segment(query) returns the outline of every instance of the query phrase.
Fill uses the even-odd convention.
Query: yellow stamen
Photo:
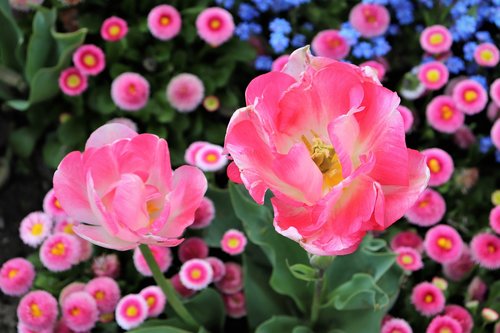
[[[68,234],[73,235],[75,234],[73,229],[73,225],[72,223],[68,223],[64,226],[63,231],[64,233]]]
[[[406,265],[411,264],[414,262],[413,257],[409,255],[405,254],[406,255],[402,255],[401,260],[402,263]]]
[[[208,154],[207,154],[205,159],[206,159],[207,162],[212,163],[217,161],[217,159],[218,159],[216,154],[214,153],[210,153]]]
[[[162,15],[164,16],[161,16],[160,21],[160,25],[163,26],[168,26],[171,22],[170,16],[166,15]]]
[[[74,307],[70,312],[72,316],[79,316],[81,312],[80,308],[76,307]]]
[[[138,314],[138,310],[136,306],[134,305],[130,305],[132,306],[127,307],[126,311],[126,315],[129,317],[133,317],[137,315]]]
[[[53,203],[56,208],[61,209],[62,209],[62,205],[61,207],[59,200],[58,202],[58,199],[54,199],[54,202]]]
[[[426,76],[427,80],[433,83],[438,81],[439,80],[441,76],[439,71],[436,69],[430,69],[430,70],[426,72]]]
[[[193,269],[190,273],[191,278],[195,279],[199,279],[200,278],[202,274],[201,270],[196,268],[197,269]]]
[[[149,307],[152,307],[156,302],[156,298],[154,296],[150,296],[146,298],[146,301]]]
[[[464,98],[466,102],[471,102],[476,100],[478,96],[477,92],[473,90],[467,90],[466,92],[465,90]]]
[[[441,170],[441,166],[438,160],[434,158],[432,158],[427,161],[427,164],[429,168],[432,173],[437,173]]]
[[[442,249],[446,250],[450,250],[452,247],[452,242],[449,238],[443,237],[439,237],[437,241],[437,245]]]
[[[240,242],[238,238],[231,238],[229,239],[227,244],[229,248],[237,248],[240,244]]]
[[[130,94],[135,95],[137,91],[137,86],[136,88],[135,84],[131,83],[133,84],[131,84],[128,86],[128,90]]]
[[[452,330],[450,328],[446,327],[442,328],[441,328],[439,332],[440,333],[452,333]]]
[[[489,253],[493,254],[494,253],[498,250],[497,249],[494,245],[490,244],[487,248]]]
[[[453,112],[452,108],[447,105],[446,105],[442,107],[441,112],[441,116],[443,120],[448,120],[453,117]]]
[[[51,250],[52,255],[61,256],[65,254],[65,246],[62,242],[58,242]]]
[[[492,51],[488,49],[487,49],[480,52],[480,57],[483,61],[488,62],[490,62],[493,58],[494,56]]]
[[[42,316],[42,312],[40,308],[37,303],[32,303],[30,306],[31,314],[33,317],[38,318],[38,317]]]
[[[91,67],[96,65],[97,61],[95,56],[91,54],[86,54],[83,58],[83,63],[87,66]]]
[[[438,33],[434,33],[430,35],[429,41],[431,45],[437,45],[442,43],[444,39],[444,37],[441,33],[437,32]]]
[[[101,291],[103,290],[99,290],[94,294],[94,298],[97,300],[103,300],[105,296],[105,292]]]
[[[333,49],[339,47],[341,45],[341,41],[340,40],[336,38],[332,38],[327,41],[327,45],[331,48]]]
[[[329,189],[339,183],[343,180],[342,173],[342,168],[338,156],[335,152],[332,145],[327,145],[316,135],[314,136],[312,145],[305,136],[302,136],[302,140],[308,149],[313,160],[323,174],[323,189]]]
[[[114,37],[119,35],[121,30],[119,26],[117,25],[112,25],[111,27],[110,25],[108,32],[110,35]]]
[[[424,299],[424,302],[427,303],[432,303],[434,301],[434,297],[430,294],[427,294]]]
[[[44,229],[44,227],[42,223],[36,223],[32,226],[31,231],[32,235],[37,236],[41,235],[43,233]]]
[[[68,86],[68,87],[73,88],[80,86],[81,82],[82,82],[80,76],[76,74],[70,74],[67,78],[66,82]],[[59,206],[58,208],[60,208]]]
[[[18,274],[20,272],[16,269],[11,269],[8,273],[8,278],[11,279],[15,278]]]
[[[423,200],[419,202],[418,207],[420,208],[424,208],[428,206],[429,205],[429,201],[425,200]]]
[[[222,23],[219,19],[215,18],[210,21],[209,25],[212,30],[216,30],[220,29],[221,25],[222,27]]]

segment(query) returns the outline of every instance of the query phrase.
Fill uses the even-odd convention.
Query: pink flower
[[[455,281],[459,281],[463,279],[471,272],[475,265],[472,259],[472,257],[468,246],[464,245],[462,252],[459,258],[456,260],[449,262],[443,264],[443,272],[446,277],[451,280]]]
[[[62,92],[67,95],[72,96],[76,96],[82,94],[88,87],[88,80],[86,76],[78,69],[74,67],[69,67],[61,72],[58,81],[59,87]]]
[[[135,294],[129,294],[121,299],[118,303],[115,312],[115,316],[117,324],[123,329],[127,331],[140,325],[144,322],[148,315],[148,306],[146,301],[141,295]]]
[[[409,247],[414,249],[420,253],[424,252],[423,251],[423,239],[416,232],[407,230],[400,232],[394,236],[391,240],[390,245],[392,250],[395,251],[400,247]]]
[[[147,20],[149,30],[153,36],[159,39],[164,41],[169,40],[173,38],[179,34],[181,28],[182,20],[180,15],[176,8],[172,7],[173,6],[162,4],[164,5],[159,5],[153,8],[148,15]]]
[[[496,120],[491,129],[491,131],[490,135],[493,143],[497,150],[500,150],[500,118]]]
[[[428,187],[421,195],[412,207],[406,212],[405,216],[410,223],[424,227],[431,226],[439,222],[443,218],[446,211],[446,204],[443,198],[440,193],[429,188]]]
[[[278,72],[282,71],[288,62],[289,56],[288,54],[284,54],[277,58],[273,61],[271,70],[274,71],[278,71]]]
[[[233,294],[238,292],[243,289],[243,273],[241,265],[233,262],[225,263],[225,270],[226,272],[223,278],[219,281],[215,283],[216,288],[224,294]]]
[[[128,127],[133,130],[133,131],[138,132],[138,128],[136,123],[133,121],[129,119],[124,117],[119,117],[121,118],[114,118],[108,121],[107,124],[116,124],[116,123],[124,125]]]
[[[109,124],[101,127],[92,133],[86,144],[86,148],[83,153],[76,151],[69,154],[63,159],[54,175],[54,188],[63,208],[71,217],[82,222],[73,229],[81,237],[97,245],[118,250],[126,250],[134,248],[140,243],[165,246],[175,246],[182,242],[181,236],[186,227],[190,225],[207,187],[206,179],[199,169],[189,166],[181,166],[174,173],[171,169],[168,146],[166,141],[150,134],[138,134],[127,127],[119,124]]]
[[[381,63],[377,61],[373,60],[369,60],[369,61],[364,62],[359,65],[361,67],[370,67],[376,71],[379,81],[381,81],[383,80],[385,76],[386,70],[385,66]],[[401,108],[402,107],[401,105],[397,108]]]
[[[12,8],[19,11],[29,11],[32,7],[30,6],[36,5],[40,5],[45,1],[43,0],[9,0],[9,3],[11,7]]]
[[[217,47],[230,39],[233,35],[235,29],[232,14],[223,8],[215,7],[211,7],[203,10],[198,16],[196,20],[196,26],[199,37],[213,47]]]
[[[480,233],[474,236],[470,244],[471,251],[473,259],[482,267],[491,270],[500,269],[500,238],[492,234],[486,233]]]
[[[243,292],[239,292],[234,294],[224,294],[223,299],[227,315],[231,318],[241,318],[247,315],[246,305],[246,300],[245,296]]]
[[[64,218],[56,222],[54,229],[54,233],[61,232],[61,233],[65,233],[71,235],[75,235],[73,228],[77,223],[73,219],[69,218]]]
[[[60,304],[64,303],[65,299],[70,295],[76,292],[82,291],[86,290],[85,289],[86,284],[81,282],[72,282],[64,287],[61,291],[59,295],[59,299],[58,299]]]
[[[241,172],[241,178],[255,201],[262,204],[266,190],[271,189],[275,196],[272,200],[275,214],[274,225],[278,232],[298,242],[310,253],[321,255],[347,254],[355,250],[368,230],[383,230],[400,218],[416,200],[427,184],[428,172],[423,156],[417,152],[406,148],[403,120],[396,108],[399,102],[397,95],[381,86],[356,66],[324,58],[311,56],[306,47],[293,52],[284,72],[272,72],[259,76],[251,82],[246,91],[247,106],[234,113],[227,130],[225,148]]]
[[[111,278],[118,278],[120,271],[120,262],[116,254],[109,254],[103,255],[95,258],[92,264],[92,270],[95,276],[99,277],[103,276],[107,276]]]
[[[207,257],[209,252],[208,246],[202,238],[198,237],[190,237],[179,246],[178,253],[179,260],[184,263],[185,262],[192,259],[198,258],[202,259]]]
[[[474,325],[473,319],[470,313],[464,308],[458,305],[447,305],[444,311],[444,315],[448,316],[456,320],[460,325],[462,329],[462,333],[471,333],[472,329]]]
[[[442,63],[438,61],[433,61],[420,65],[418,73],[418,78],[425,87],[430,90],[437,90],[441,88],[448,82],[449,74],[447,67]]]
[[[444,309],[445,303],[445,298],[442,291],[436,286],[431,283],[427,282],[421,282],[414,287],[412,291],[411,297],[411,301],[415,307],[418,312],[425,316],[429,317],[435,315],[439,313]]]
[[[17,333],[54,333],[54,329],[51,327],[48,328],[43,330],[33,330],[29,328],[24,324],[22,322],[18,322],[17,327]],[[62,332],[56,331],[56,333],[64,333],[66,332]]]
[[[36,274],[34,266],[27,260],[23,258],[13,258],[3,263],[0,269],[0,290],[5,294],[11,296],[20,296],[28,292],[32,285]]]
[[[203,99],[204,93],[204,87],[203,83],[196,75],[188,73],[183,73],[177,75],[171,79],[167,87],[166,93],[168,102],[177,110],[180,112],[192,112],[199,106]]]
[[[414,117],[412,111],[408,108],[400,104],[397,108],[401,115],[403,120],[405,133],[409,133],[413,125],[414,119]]]
[[[431,127],[440,132],[447,133],[453,133],[463,126],[465,117],[463,113],[457,109],[455,102],[450,96],[441,95],[436,97],[427,105],[426,114],[427,121]]]
[[[490,211],[489,218],[489,224],[495,233],[500,234],[500,206],[496,206]]]
[[[454,165],[453,160],[449,154],[445,151],[441,149],[437,148],[429,148],[420,152],[426,157],[426,163],[430,170],[429,186],[439,186],[444,184],[449,181],[453,173],[454,169]]]
[[[77,263],[85,262],[91,258],[93,253],[93,245],[88,241],[75,234],[74,236],[77,240],[79,244],[80,254],[77,260]]]
[[[424,29],[420,35],[420,44],[422,48],[427,52],[431,54],[436,54],[443,53],[450,50],[453,41],[452,36],[448,29],[444,26],[440,25],[434,25],[428,27]]]
[[[191,259],[183,263],[179,272],[179,277],[182,284],[187,288],[193,290],[201,290],[206,288],[213,280],[213,271],[211,265],[206,261],[202,259]]]
[[[376,4],[367,4],[361,3],[352,8],[349,15],[349,23],[364,37],[374,37],[382,35],[387,31],[390,23],[390,16],[388,10],[383,6]]]
[[[175,274],[171,279],[171,282],[173,286],[177,293],[179,293],[182,297],[186,298],[191,296],[196,293],[196,291],[185,287],[180,280],[179,274]]]
[[[463,126],[457,129],[454,136],[454,140],[457,145],[458,146],[463,149],[466,149],[476,142],[476,139],[469,127],[463,125]]]
[[[80,246],[76,237],[63,233],[57,233],[50,236],[45,240],[40,249],[40,259],[43,265],[48,269],[55,272],[64,271],[69,269],[78,262],[81,253]]]
[[[186,150],[184,157],[186,163],[191,165],[195,165],[196,161],[195,163],[196,156],[199,150],[206,145],[210,143],[209,142],[203,141],[196,141],[192,143],[191,143],[187,149]]]
[[[149,247],[158,266],[161,272],[164,273],[169,269],[172,263],[172,256],[171,251],[168,247],[155,246],[151,245]],[[145,276],[151,276],[153,275],[148,265],[139,248],[138,247],[134,249],[133,259],[134,265],[138,272]]]
[[[410,326],[407,321],[403,320],[405,319],[392,318],[383,324],[381,329],[381,333],[413,333],[413,332]]]
[[[121,18],[114,16],[112,16],[103,21],[101,26],[100,33],[102,38],[107,41],[114,42],[118,41],[122,39],[127,35],[128,31],[128,26],[126,21]]]
[[[90,44],[80,45],[73,55],[73,62],[76,68],[86,75],[96,75],[103,71],[106,65],[104,52],[100,48],[95,45]]]
[[[213,279],[212,277],[213,282],[217,282],[221,280],[225,275],[226,273],[226,269],[225,265],[223,261],[216,257],[208,257],[204,259],[211,265],[213,272]]]
[[[208,143],[201,147],[197,152],[195,159],[195,165],[202,170],[208,172],[213,172],[218,171],[224,168],[228,162],[227,158],[224,154],[223,147],[213,144]]]
[[[488,103],[486,114],[487,112],[487,117],[490,121],[494,121],[499,118],[500,118],[500,107],[493,101],[492,101]]]
[[[426,333],[444,333],[442,332],[451,333],[462,333],[462,329],[459,323],[453,318],[449,316],[445,315],[443,316],[438,316],[433,318],[426,330]]]
[[[500,57],[500,52],[498,48],[494,44],[490,43],[482,43],[477,46],[474,52],[474,59],[478,65],[485,67],[495,67],[499,63]]]
[[[47,238],[51,231],[53,223],[49,215],[42,212],[32,212],[25,217],[21,222],[19,229],[20,235],[21,240],[26,244],[32,247],[36,247],[39,245]]]
[[[205,97],[202,102],[203,107],[209,112],[214,112],[218,110],[220,106],[220,101],[218,97],[214,95],[210,95]]]
[[[98,318],[98,310],[96,302],[90,294],[84,291],[81,291],[70,294],[64,301],[61,306],[62,315],[65,323],[71,330],[79,332],[91,330],[97,322]]]
[[[225,252],[231,255],[237,255],[243,253],[244,250],[247,243],[247,240],[244,234],[238,230],[232,229],[226,231],[223,236],[221,240],[221,249]]]
[[[340,34],[338,30],[330,29],[318,32],[312,40],[311,47],[314,53],[319,56],[333,59],[338,60],[345,58],[349,53],[350,47],[345,38]]]
[[[234,162],[230,162],[226,170],[226,174],[227,174],[229,180],[237,184],[243,184],[243,182],[241,178],[241,174],[240,171]]]
[[[484,109],[486,105],[488,100],[486,91],[481,84],[474,80],[470,79],[466,79],[458,83],[454,88],[452,93],[452,97],[456,104],[457,108],[463,112],[468,115],[472,115],[480,112]]]
[[[121,296],[120,289],[118,283],[114,279],[107,277],[99,277],[93,279],[89,281],[85,287],[85,291],[93,297],[95,301],[100,314],[109,313],[114,311],[117,304]]]
[[[497,321],[499,317],[499,314],[493,309],[484,307],[481,311],[481,316],[486,322],[493,323]]]
[[[211,201],[208,197],[204,197],[201,202],[200,206],[198,208],[195,212],[195,218],[193,224],[189,227],[192,229],[202,229],[208,227],[212,222],[215,217],[215,207],[212,200]]]
[[[491,85],[489,90],[490,96],[491,98],[498,107],[500,107],[500,78],[497,78]]]
[[[126,72],[121,74],[113,80],[111,87],[111,96],[115,104],[120,108],[126,111],[137,111],[144,107],[148,102],[150,90],[149,84],[147,80],[139,74],[130,72]]]
[[[424,242],[425,251],[430,258],[439,263],[443,264],[455,261],[459,259],[464,246],[460,234],[451,226],[440,224],[428,230],[425,237]]]
[[[396,260],[397,264],[402,268],[407,271],[416,271],[422,269],[423,265],[420,253],[414,249],[409,247],[400,247],[395,250],[397,255]]]
[[[472,279],[467,289],[467,298],[471,300],[480,302],[484,301],[486,293],[488,289],[487,285],[482,281],[480,277],[477,276]]]
[[[167,300],[163,292],[160,287],[156,286],[150,286],[141,290],[139,294],[141,296],[145,299],[148,306],[148,317],[156,317],[160,315],[164,310]]]
[[[56,299],[49,293],[41,290],[33,291],[25,295],[21,300],[17,308],[17,314],[19,321],[29,329],[39,332],[44,329],[48,329],[55,324],[58,314],[58,308]]]

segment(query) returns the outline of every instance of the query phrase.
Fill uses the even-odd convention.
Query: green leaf
[[[300,325],[301,323],[298,318],[287,316],[274,316],[268,320],[260,325],[254,333],[263,333],[292,332],[296,326]]]
[[[22,65],[20,60],[16,55],[19,48],[23,41],[23,36],[21,31],[12,15],[12,11],[8,1],[0,1],[0,26],[2,30],[2,36],[0,39],[0,62],[7,67],[17,70],[20,70]]]
[[[27,127],[23,127],[18,129],[11,133],[10,138],[10,144],[12,147],[14,152],[20,156],[26,158],[30,156],[34,148],[39,135],[35,129]]]
[[[185,306],[192,316],[203,326],[213,332],[221,332],[223,331],[225,316],[225,309],[223,301],[220,294],[213,289],[207,288],[192,298],[185,302]]]
[[[296,265],[289,266],[289,268],[292,274],[298,279],[309,282],[317,280],[317,273],[315,269],[307,265],[301,264],[294,264]]]
[[[86,129],[85,124],[83,119],[78,117],[73,117],[60,125],[57,132],[59,141],[64,143],[68,146],[74,147],[81,143],[85,141],[88,135]]]
[[[42,152],[44,161],[50,168],[56,169],[62,159],[68,151],[68,147],[59,141],[56,137],[54,133],[51,134],[53,135],[49,135],[43,147]]]
[[[153,327],[140,328],[133,330],[127,332],[134,333],[192,333],[192,332],[170,326],[155,326]]]

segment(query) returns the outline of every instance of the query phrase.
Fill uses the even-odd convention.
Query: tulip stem
[[[168,301],[168,303],[177,314],[190,328],[194,328],[198,329],[200,326],[192,316],[183,304],[176,292],[170,280],[165,278],[153,256],[153,255],[150,249],[147,245],[141,244],[139,247],[150,269],[157,284],[162,290],[166,297]]]
[[[324,270],[322,269],[318,269],[317,272],[317,278],[315,281],[313,297],[311,309],[311,313],[310,322],[313,327],[318,319],[321,302],[321,298],[323,289],[323,285],[324,281],[323,280]]]

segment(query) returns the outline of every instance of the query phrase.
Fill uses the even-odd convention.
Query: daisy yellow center
[[[169,16],[165,15],[163,15],[162,17],[161,15],[160,21],[160,25],[163,26],[168,26],[171,22],[171,20]]]
[[[229,239],[227,244],[229,248],[237,248],[240,244],[240,243],[239,239],[235,238],[231,238]]]
[[[429,168],[432,173],[437,173],[441,170],[441,166],[438,160],[434,158],[432,158],[428,161],[427,165],[428,163]]]
[[[420,209],[421,208],[424,208],[428,206],[429,205],[429,201],[425,200],[421,200],[423,201],[420,201],[418,205]]]
[[[42,312],[40,308],[37,303],[32,303],[30,306],[31,315],[36,318],[40,318],[38,317],[42,316]]]
[[[76,307],[75,307],[71,309],[70,312],[72,316],[79,316],[81,312],[80,308]]]
[[[492,60],[494,56],[493,57],[493,52],[490,50],[487,49],[480,52],[480,56],[483,61],[488,62]]]
[[[401,257],[401,262],[406,265],[411,264],[413,263],[413,259],[412,256],[406,254]]]
[[[43,224],[41,223],[36,223],[32,226],[31,231],[32,235],[37,236],[41,235],[44,230]]]
[[[389,333],[404,333],[400,331],[401,330],[396,329],[394,330],[393,330]]]
[[[206,159],[207,162],[212,163],[217,161],[217,155],[214,153],[210,153],[208,154],[207,154],[205,159]]]
[[[154,296],[150,296],[146,298],[146,301],[149,307],[153,306],[155,304],[156,300],[156,298]]]
[[[73,230],[73,225],[72,223],[68,223],[64,226],[63,231],[64,233],[72,235],[75,234]]]
[[[135,95],[137,91],[137,88],[135,84],[130,84],[128,87],[128,91],[131,95]]]
[[[446,105],[442,107],[441,112],[442,119],[447,120],[448,120],[453,117],[453,112],[452,108],[447,105]]]
[[[16,269],[11,269],[8,273],[8,278],[11,279],[15,278],[18,274],[20,272]]]
[[[427,303],[431,303],[435,300],[434,299],[433,295],[429,294],[427,294],[424,298],[424,302]]]
[[[136,306],[134,305],[130,305],[132,306],[127,307],[126,311],[126,315],[129,317],[133,317],[137,315],[138,314],[138,310]]]
[[[497,250],[497,249],[493,244],[489,244],[487,247],[489,253],[492,254],[496,252]]]
[[[215,111],[219,106],[219,102],[217,98],[213,96],[208,96],[210,97],[205,98],[204,104],[205,108],[209,111]]]
[[[321,139],[316,136],[313,140],[312,144],[305,136],[302,136],[302,140],[308,149],[311,157],[314,162],[323,174],[323,187],[328,189],[338,184],[343,180],[342,173],[342,167],[339,159],[332,145],[325,144]]]
[[[476,100],[478,96],[477,92],[473,90],[466,90],[464,94],[464,98],[466,102],[471,102]]]
[[[118,36],[121,30],[119,26],[117,25],[113,25],[109,27],[108,33],[112,36]]]
[[[369,23],[373,23],[377,22],[377,19],[375,15],[370,10],[366,10],[364,13],[365,20]]]
[[[58,199],[55,199],[54,202],[54,206],[59,209],[62,209],[62,207]]]
[[[191,278],[195,279],[199,279],[201,277],[202,273],[200,269],[196,268],[194,269],[190,272],[190,274]]]
[[[442,328],[439,330],[439,333],[452,333],[452,330],[450,328],[446,327]]]
[[[68,87],[73,88],[74,88],[78,87],[81,83],[81,79],[79,75],[75,74],[70,74],[67,78],[66,84],[67,82]],[[59,206],[58,208],[60,208]],[[56,206],[57,208],[57,205]]]
[[[435,45],[437,45],[443,42],[444,38],[444,36],[440,33],[432,33],[429,39],[430,44]]]
[[[440,78],[440,72],[436,69],[432,69],[428,71],[427,70],[426,76],[427,80],[431,82],[437,82]]]
[[[52,254],[57,256],[61,256],[65,254],[65,246],[62,242],[58,242],[52,247],[51,252]]]
[[[216,30],[220,29],[220,28],[222,25],[222,23],[220,19],[215,18],[210,21],[209,25],[211,29]]]
[[[96,58],[95,56],[91,54],[88,54],[83,57],[83,63],[87,66],[91,67],[96,65]]]
[[[97,300],[103,300],[105,296],[105,294],[102,290],[98,290],[94,295],[94,298]]]
[[[446,250],[450,250],[452,247],[452,242],[449,238],[443,237],[439,237],[437,241],[437,245],[442,249]]]
[[[327,43],[329,47],[334,49],[335,48],[339,47],[341,45],[341,41],[340,40],[336,38],[331,38],[333,39],[329,39]]]
[[[491,202],[494,204],[492,205],[499,206],[500,204],[500,190],[497,190],[493,192],[491,196]]]

